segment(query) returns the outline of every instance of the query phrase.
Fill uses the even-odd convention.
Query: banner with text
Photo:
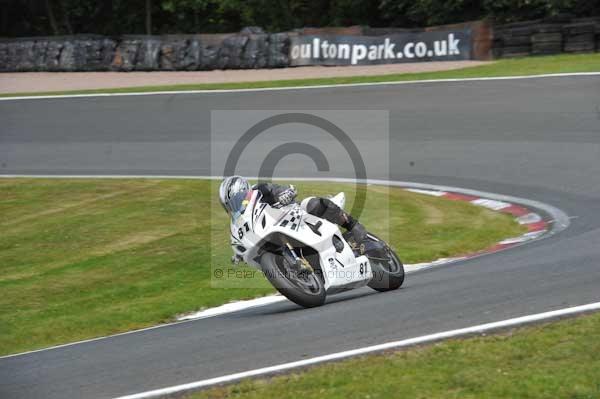
[[[311,35],[291,37],[290,48],[290,62],[292,66],[317,65],[364,65],[398,63],[432,61],[461,60],[467,60],[471,58],[471,33],[470,29],[454,31],[444,31],[405,33],[381,36],[351,36],[329,35]]]

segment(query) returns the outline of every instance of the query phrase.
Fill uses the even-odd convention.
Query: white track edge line
[[[262,306],[269,305],[275,303],[286,301],[288,299],[278,293],[257,298],[246,300],[240,300],[227,303],[214,307],[194,312],[187,313],[177,317],[177,321],[192,320],[198,320],[204,318],[213,317]]]
[[[466,82],[531,79],[544,78],[566,77],[589,76],[599,76],[600,72],[579,72],[577,73],[561,73],[529,75],[486,77],[434,79],[406,81],[387,81],[368,83],[334,84],[324,85],[299,86],[235,89],[193,90],[158,91],[150,92],[110,93],[73,94],[55,95],[0,97],[0,101],[32,100],[49,99],[84,98],[95,97],[134,96],[165,95],[188,94],[214,94],[274,91],[297,90],[325,89],[332,88],[396,85],[432,83]]]
[[[144,399],[160,397],[215,385],[237,381],[246,378],[275,373],[296,368],[313,365],[334,360],[339,360],[356,356],[393,349],[429,343],[445,339],[458,337],[526,324],[592,311],[600,310],[600,302],[594,303],[525,316],[453,330],[397,341],[359,348],[301,360],[247,371],[199,381],[118,397],[117,399]]]
[[[398,187],[409,187],[428,190],[453,192],[493,199],[524,205],[542,210],[554,219],[550,232],[516,245],[511,248],[538,240],[567,228],[571,222],[569,216],[559,209],[547,204],[533,200],[463,188],[422,183],[401,181],[374,179],[368,179],[362,183],[393,186]],[[0,178],[58,178],[103,179],[132,179],[137,178],[158,179],[220,180],[223,176],[142,175],[30,175],[21,174],[4,175],[0,174]],[[27,355],[107,339],[123,336],[194,321],[216,316],[220,316],[227,313],[223,313],[212,316],[177,321],[111,335],[98,337],[19,353],[0,356],[0,359]],[[357,183],[357,179],[343,178],[277,177],[272,180],[305,181],[351,183]],[[450,258],[447,262],[437,263],[433,262],[429,265],[425,265],[413,271],[407,271],[408,274],[451,264],[464,260],[464,257]],[[469,258],[471,260],[487,254],[483,254]],[[257,177],[249,177],[249,179],[257,179]]]

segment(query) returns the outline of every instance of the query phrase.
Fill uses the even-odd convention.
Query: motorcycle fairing
[[[244,211],[236,220],[232,220],[231,227],[232,245],[234,252],[243,258],[246,263],[260,269],[259,259],[259,251],[265,244],[273,240],[274,236],[283,235],[313,249],[319,254],[320,265],[324,280],[325,289],[330,293],[365,285],[372,279],[372,272],[370,262],[366,256],[355,256],[350,246],[343,237],[337,225],[307,213],[297,204],[292,204],[278,209],[259,202],[260,193],[254,191]],[[332,241],[335,234],[345,245],[339,253],[335,248]],[[317,233],[314,228],[319,222],[321,223]]]

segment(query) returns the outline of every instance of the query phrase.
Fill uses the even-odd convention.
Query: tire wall
[[[567,16],[558,16],[550,19],[524,22],[494,26],[494,35],[492,47],[492,54],[494,58],[500,58],[517,57],[531,55],[547,55],[563,53],[580,53],[600,51],[600,17],[574,19]]]

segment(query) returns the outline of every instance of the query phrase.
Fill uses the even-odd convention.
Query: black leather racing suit
[[[362,241],[366,235],[366,231],[362,225],[348,213],[339,207],[329,199],[320,197],[314,197],[309,200],[306,206],[306,211],[310,214],[322,218],[338,225],[352,232],[353,235],[357,242]],[[263,194],[261,201],[268,203],[269,205],[273,205],[277,203],[281,203],[280,196],[288,194],[290,189],[294,190],[290,185],[281,185],[269,183],[259,183],[252,188],[259,191]]]

